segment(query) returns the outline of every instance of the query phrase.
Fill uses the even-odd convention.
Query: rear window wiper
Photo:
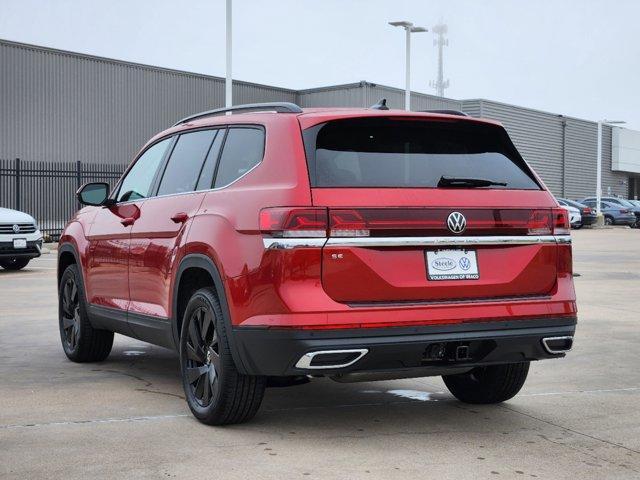
[[[474,178],[470,178],[448,177],[442,176],[438,182],[437,187],[458,187],[462,188],[469,187],[478,187],[501,186],[507,186],[507,183],[484,179]]]

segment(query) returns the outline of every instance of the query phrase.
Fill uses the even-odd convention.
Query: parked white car
[[[15,210],[4,208],[0,208],[0,267],[9,270],[18,270],[24,268],[32,258],[41,256],[42,240],[42,235],[34,218],[28,214]]]
[[[568,211],[570,219],[570,223],[572,227],[577,227],[575,226],[581,225],[582,221],[581,213],[579,209],[575,207],[563,205],[559,205],[562,206],[560,207]]]

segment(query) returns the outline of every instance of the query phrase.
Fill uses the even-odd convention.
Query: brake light
[[[570,234],[570,226],[569,213],[565,209],[559,208],[552,209],[553,219],[553,235],[566,235]]]
[[[297,238],[316,237],[326,237],[328,224],[326,208],[292,207],[277,207],[275,208],[265,208],[260,211],[259,224],[261,232],[276,237],[293,237]]]
[[[592,209],[589,207],[587,207],[583,209],[583,214],[587,215],[592,213]]]

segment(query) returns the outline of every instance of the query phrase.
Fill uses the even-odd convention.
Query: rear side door
[[[129,324],[136,335],[140,338],[160,345],[171,346],[170,313],[170,285],[173,271],[180,257],[179,250],[184,242],[191,219],[197,213],[203,198],[202,191],[212,188],[212,181],[221,145],[225,135],[225,129],[209,129],[184,133],[176,136],[172,149],[158,177],[156,195],[145,201],[140,210],[140,215],[132,227],[129,263],[129,288],[131,300],[129,307]]]
[[[151,191],[154,178],[166,154],[170,141],[166,140],[156,143],[145,150],[126,173],[112,197],[117,201],[115,205],[100,208],[88,230],[87,237],[89,244],[88,249],[86,282],[87,298],[90,304],[121,311],[124,323],[129,303],[128,265],[131,229],[133,224],[139,217],[142,204]]]

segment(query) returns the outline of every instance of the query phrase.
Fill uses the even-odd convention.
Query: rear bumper
[[[626,225],[630,226],[635,224],[636,222],[636,216],[634,215],[627,215],[629,216],[624,216],[614,217],[614,224],[617,225]]]
[[[240,370],[252,375],[285,376],[313,374],[338,375],[349,373],[368,373],[397,372],[404,376],[412,376],[411,372],[424,372],[420,376],[440,375],[449,371],[453,373],[478,366],[519,362],[563,357],[565,353],[553,354],[543,345],[543,339],[551,337],[573,337],[577,320],[571,317],[455,324],[451,325],[342,330],[308,330],[236,327],[233,331],[234,356]],[[297,363],[308,353],[333,350],[367,351],[356,362],[342,368],[298,368],[306,362]],[[441,345],[445,352],[442,358],[432,356],[433,350]],[[457,356],[458,346],[466,347],[467,356]]]
[[[585,214],[587,215],[582,215],[582,225],[591,225],[595,224],[597,220],[597,216],[594,214]]]

